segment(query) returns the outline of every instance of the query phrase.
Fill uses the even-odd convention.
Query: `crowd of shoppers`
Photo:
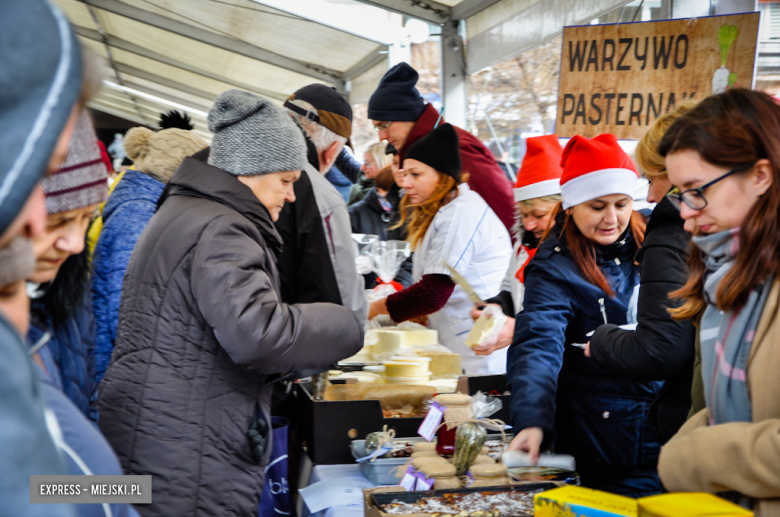
[[[369,320],[383,314],[395,322],[424,321],[439,333],[441,344],[462,356],[466,375],[507,374],[514,449],[525,450],[534,462],[545,450],[573,455],[584,486],[636,497],[668,490],[716,492],[765,516],[780,512],[780,393],[772,382],[779,331],[780,104],[765,93],[738,88],[679,106],[656,120],[638,144],[633,162],[611,134],[571,138],[563,149],[555,135],[530,138],[519,172],[505,166],[473,135],[448,123],[416,90],[417,72],[404,62],[388,71],[371,97],[367,113],[379,135],[356,161],[351,150],[352,106],[336,89],[316,83],[299,89],[281,107],[253,93],[231,89],[219,95],[208,113],[211,146],[193,133],[187,120],[167,113],[160,131],[137,126],[126,134],[123,151],[134,164],[109,190],[109,171],[85,105],[102,82],[93,57],[82,51],[64,15],[44,0],[27,0],[2,7],[3,52],[17,57],[2,62],[0,105],[0,140],[0,509],[15,516],[256,515],[271,451],[271,417],[281,381],[306,377],[359,352]],[[152,474],[152,504],[29,504],[32,474]],[[396,278],[402,290],[369,303],[365,291],[377,281],[358,272],[353,232],[409,242],[413,253]],[[465,277],[479,297],[503,310],[508,321],[491,342],[469,349],[464,340],[485,307],[475,306],[452,276]],[[634,186],[640,175],[650,182],[647,201],[655,205],[649,219],[633,209]],[[327,177],[335,171],[352,187],[348,200]]]

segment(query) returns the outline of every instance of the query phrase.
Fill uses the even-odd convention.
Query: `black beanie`
[[[417,71],[404,61],[389,70],[382,78],[376,90],[372,95],[368,104],[368,119],[382,121],[417,121],[425,109],[425,102],[415,86],[419,77]]]
[[[460,181],[461,175],[461,162],[458,136],[452,125],[446,123],[433,130],[420,140],[413,144],[405,155],[403,160],[413,159],[423,163],[433,168],[439,172],[453,177],[456,181]]]

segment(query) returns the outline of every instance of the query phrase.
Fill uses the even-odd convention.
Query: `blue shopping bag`
[[[288,472],[288,434],[289,422],[286,418],[278,417],[272,417],[272,452],[265,470],[265,482],[262,493],[259,508],[259,517],[295,517],[295,512],[287,478]]]

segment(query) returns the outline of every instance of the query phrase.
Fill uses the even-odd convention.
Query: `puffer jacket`
[[[665,380],[661,393],[651,409],[651,420],[662,444],[666,443],[679,429],[686,420],[691,406],[691,385],[693,374],[695,328],[691,321],[675,322],[666,309],[682,305],[682,300],[669,298],[669,293],[681,288],[688,279],[687,256],[691,236],[685,231],[678,211],[666,197],[655,207],[647,227],[645,240],[637,258],[640,265],[641,287],[638,300],[637,327],[635,331],[621,329],[614,325],[604,325],[598,328],[590,341],[591,356],[598,365],[619,374],[652,380]]]
[[[169,194],[137,242],[125,278],[115,350],[101,386],[98,403],[101,413],[100,426],[128,474],[154,475],[152,504],[137,508],[144,517],[183,515],[196,517],[256,515],[271,446],[267,447],[264,460],[256,462],[246,433],[258,417],[270,422],[269,407],[271,392],[268,376],[299,369],[321,368],[356,353],[363,345],[363,325],[351,310],[331,304],[288,305],[281,303],[276,259],[282,244],[268,211],[238,178],[193,158],[185,159],[169,184]]]
[[[38,351],[54,384],[62,391],[85,416],[94,423],[98,422],[97,397],[97,383],[95,379],[96,363],[94,349],[96,332],[91,300],[88,292],[81,306],[75,310],[73,315],[61,324],[54,325],[41,300],[33,300],[31,304],[31,320],[26,342],[31,348],[43,340],[47,341]],[[49,332],[48,340],[42,338]]]
[[[96,368],[96,382],[100,382],[109,363],[115,342],[124,275],[134,247],[138,239],[155,212],[157,202],[164,188],[163,183],[142,172],[129,169],[108,200],[103,211],[103,227],[93,257],[93,272],[91,280],[94,312],[97,329],[95,348]]]
[[[541,427],[544,432],[543,450],[553,448],[555,452],[574,455],[584,487],[635,496],[659,492],[661,488],[656,469],[659,445],[648,420],[649,407],[659,393],[660,383],[619,375],[598,366],[573,344],[588,343],[586,334],[604,323],[598,300],[603,298],[608,322],[625,325],[632,297],[636,295],[639,282],[638,267],[632,263],[637,247],[629,230],[615,244],[597,247],[597,263],[615,292],[614,298],[583,278],[567,246],[565,234],[559,238],[564,214],[559,214],[554,231],[541,245],[525,271],[524,310],[517,315],[514,339],[508,354],[507,375],[511,390],[510,412],[516,432],[529,427]]]

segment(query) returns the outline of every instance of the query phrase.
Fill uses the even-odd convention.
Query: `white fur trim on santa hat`
[[[514,188],[514,200],[517,202],[561,193],[559,178],[535,183],[524,187]]]
[[[617,194],[623,194],[633,197],[636,182],[638,178],[637,174],[630,169],[616,168],[611,168],[590,172],[572,179],[561,185],[561,193],[564,200],[562,208],[566,209],[602,196]]]

